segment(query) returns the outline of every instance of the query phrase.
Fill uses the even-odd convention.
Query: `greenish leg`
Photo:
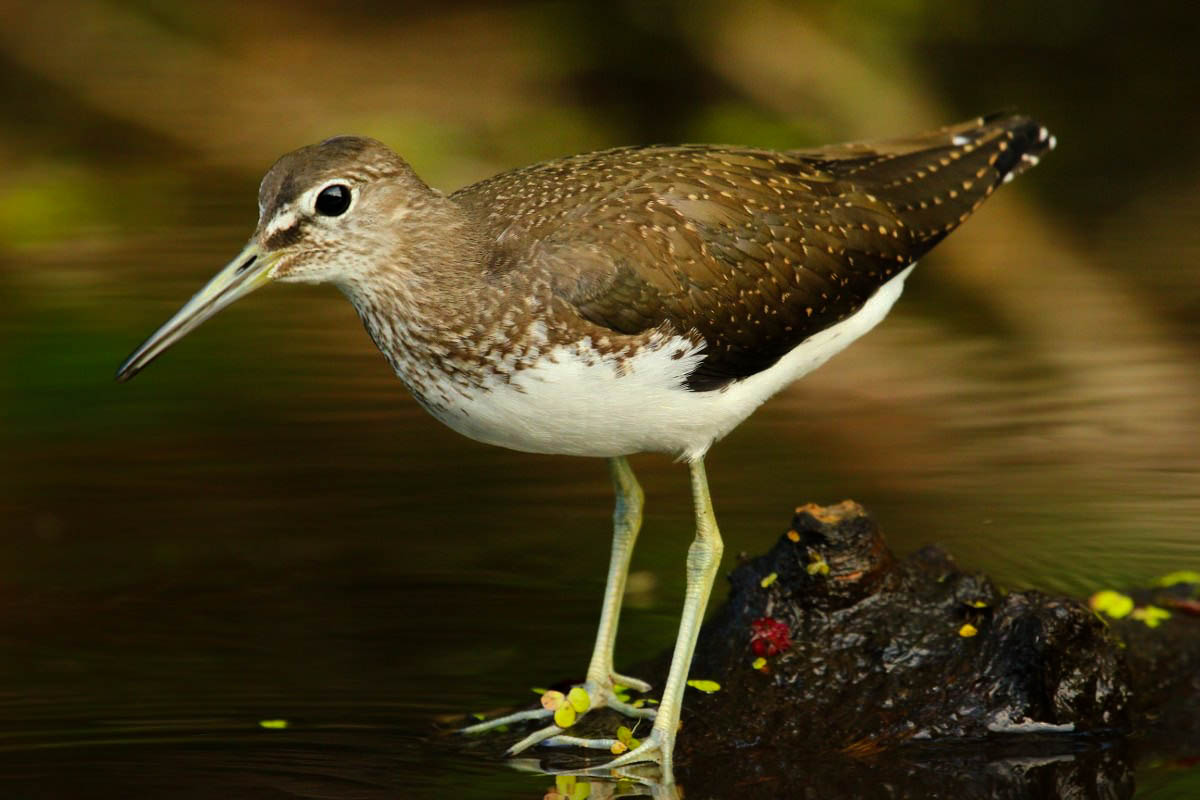
[[[650,685],[640,680],[617,674],[613,669],[614,649],[622,601],[632,553],[641,526],[644,494],[626,458],[618,457],[608,460],[616,497],[614,516],[614,530],[609,571],[596,641],[587,674],[587,681],[601,687],[611,687],[614,682],[642,692],[650,691]]]
[[[696,521],[696,536],[688,551],[686,594],[680,627],[667,681],[651,733],[640,746],[608,763],[606,767],[618,767],[641,761],[656,761],[662,768],[662,783],[673,784],[672,755],[683,695],[701,624],[723,551],[723,544],[712,507],[703,460],[698,459],[690,463],[692,490]]]
[[[641,525],[644,494],[627,460],[623,456],[608,460],[616,496],[614,515],[614,532],[610,564],[598,633],[584,685],[591,701],[590,709],[609,707],[626,716],[637,718],[654,718],[657,712],[653,709],[635,707],[618,699],[613,689],[614,684],[620,684],[641,692],[651,691],[650,685],[638,679],[616,674],[613,669],[614,650],[620,612],[631,556]],[[543,709],[533,709],[504,716],[464,728],[463,733],[471,734],[526,720],[550,718],[553,712]],[[564,729],[551,725],[533,732],[507,750],[509,755],[514,755],[534,745],[563,733]]]

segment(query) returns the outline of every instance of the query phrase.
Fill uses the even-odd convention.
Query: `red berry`
[[[785,623],[770,617],[763,617],[751,622],[752,635],[751,640],[751,645],[755,654],[761,656],[771,656],[784,652],[790,648],[791,644],[790,631]]]

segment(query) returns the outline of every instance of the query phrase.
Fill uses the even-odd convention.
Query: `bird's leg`
[[[641,525],[644,494],[627,460],[623,456],[609,459],[610,470],[616,495],[614,514],[614,532],[609,570],[598,633],[583,687],[588,693],[590,709],[609,707],[627,716],[638,718],[654,718],[656,710],[635,707],[617,697],[614,686],[618,684],[643,692],[650,691],[651,686],[643,681],[618,674],[613,669],[614,648],[620,612],[631,556]],[[537,709],[515,713],[467,727],[461,732],[470,734],[525,720],[547,718],[553,715],[553,710]],[[562,733],[564,729],[553,725],[536,731],[510,748],[509,755],[514,755],[533,745]]]
[[[616,498],[613,520],[614,531],[609,571],[596,641],[587,673],[587,683],[610,692],[615,683],[643,692],[650,691],[651,685],[638,679],[617,674],[613,669],[614,649],[620,613],[632,552],[641,526],[644,494],[626,458],[617,456],[609,461]]]
[[[688,551],[686,596],[677,641],[661,702],[651,732],[639,746],[608,763],[607,767],[619,767],[642,761],[655,761],[661,766],[663,784],[673,784],[672,756],[684,689],[705,610],[724,547],[713,511],[702,458],[689,463],[696,520],[696,536]]]

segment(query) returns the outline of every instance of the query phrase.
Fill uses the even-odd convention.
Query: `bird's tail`
[[[997,187],[1038,163],[1039,158],[1057,144],[1047,128],[1029,117],[1003,112],[901,139],[832,146],[805,155],[822,159],[830,170],[843,179],[863,184],[863,188],[885,198],[898,218],[930,248],[968,217]]]

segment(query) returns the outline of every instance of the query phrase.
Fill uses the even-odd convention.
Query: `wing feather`
[[[476,209],[497,241],[503,241],[506,268],[539,270],[552,277],[555,293],[586,321],[624,335],[664,328],[703,338],[706,356],[689,379],[690,388],[706,391],[766,369],[801,341],[855,313],[875,292],[944,237],[986,199],[1006,175],[1030,163],[1021,157],[1050,147],[1045,130],[1027,118],[1003,115],[975,120],[907,139],[788,152],[706,146],[627,148],[577,156],[506,173],[455,193],[455,200]]]

